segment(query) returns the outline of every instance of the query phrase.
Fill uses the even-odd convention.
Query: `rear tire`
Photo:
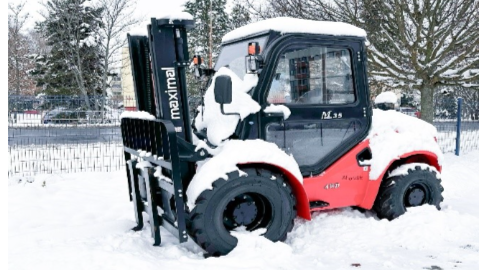
[[[240,176],[237,171],[228,174],[229,180],[219,179],[212,184],[213,189],[202,192],[197,199],[194,209],[190,213],[188,231],[195,242],[207,252],[209,256],[227,255],[236,245],[238,240],[229,232],[237,227],[245,226],[247,230],[252,231],[261,228],[266,228],[265,237],[272,241],[284,241],[288,232],[292,230],[296,213],[296,203],[290,187],[282,175],[265,169],[247,167],[242,169],[248,176]]]
[[[379,218],[392,220],[400,216],[406,212],[407,207],[414,207],[426,204],[435,205],[437,209],[440,209],[440,204],[443,200],[442,193],[444,189],[441,184],[441,179],[437,178],[436,173],[428,168],[424,169],[417,165],[414,170],[410,169],[407,175],[399,175],[388,178],[383,181],[373,207]]]

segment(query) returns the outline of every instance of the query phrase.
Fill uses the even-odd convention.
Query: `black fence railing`
[[[35,110],[9,111],[8,138],[9,164],[8,176],[27,176],[41,174],[71,173],[89,171],[115,171],[125,168],[122,139],[120,127],[120,115],[123,109],[111,106],[106,108],[98,114],[88,110],[84,115],[83,119],[73,120],[73,118],[58,119],[63,121],[55,122],[58,118],[49,118],[54,121],[44,121],[44,114],[38,114],[39,110]],[[434,124],[438,132],[437,140],[443,153],[465,153],[479,148],[479,120],[468,120],[470,119],[460,121],[460,141],[457,143],[457,119],[436,119]],[[91,115],[106,115],[106,121],[88,120]]]
[[[457,120],[438,120],[440,119],[434,121],[434,126],[436,127],[438,134],[437,140],[440,147],[443,153],[455,153],[457,144]],[[460,135],[460,140],[459,145],[460,153],[466,153],[479,148],[479,120],[469,120],[461,122]]]

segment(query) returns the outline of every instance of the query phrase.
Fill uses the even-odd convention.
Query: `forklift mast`
[[[189,64],[186,30],[192,28],[194,24],[192,20],[177,20],[152,18],[151,23],[148,27],[148,37],[128,35],[129,50],[131,61],[137,111],[145,111],[153,115],[158,119],[169,120],[174,124],[177,135],[188,142],[192,142],[188,103],[185,69]]]
[[[129,199],[133,202],[137,226],[133,230],[140,230],[144,225],[142,212],[146,212],[150,218],[149,222],[155,245],[159,245],[161,241],[159,226],[164,227],[178,237],[180,242],[187,242],[186,213],[184,199],[186,195],[185,191],[195,172],[195,162],[206,158],[208,153],[203,150],[196,151],[192,141],[188,104],[185,69],[189,66],[186,30],[193,27],[193,20],[160,19],[152,18],[146,35],[128,35],[129,50],[137,110],[147,112],[157,119],[144,119],[131,116],[121,118],[121,127],[129,190]],[[162,208],[163,213],[157,209]]]

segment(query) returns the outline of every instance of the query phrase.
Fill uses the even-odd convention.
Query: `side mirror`
[[[258,42],[252,42],[248,44],[248,54],[245,58],[246,72],[248,74],[253,74],[259,72],[263,65],[263,59],[261,55],[260,54],[260,46]]]
[[[258,55],[247,55],[245,60],[246,66],[246,73],[249,74],[253,74],[258,73],[263,66],[263,61],[262,56]]]
[[[230,104],[232,101],[232,82],[231,77],[230,77],[226,75],[222,75],[217,77],[216,77],[214,89],[215,99],[216,102],[222,105],[223,104]]]
[[[232,101],[232,81],[230,76],[225,75],[221,75],[217,77],[216,76],[214,88],[215,101],[219,104],[220,104],[221,113],[225,115],[240,115],[237,113],[225,113],[224,110],[223,105],[226,104],[230,104]]]

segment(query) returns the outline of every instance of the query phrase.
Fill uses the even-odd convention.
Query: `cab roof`
[[[241,39],[250,36],[271,31],[275,31],[282,34],[291,33],[302,33],[339,36],[353,36],[366,38],[366,31],[360,28],[343,22],[317,21],[283,17],[274,18],[260,21],[243,26],[232,31],[223,36],[222,42],[225,43]]]

